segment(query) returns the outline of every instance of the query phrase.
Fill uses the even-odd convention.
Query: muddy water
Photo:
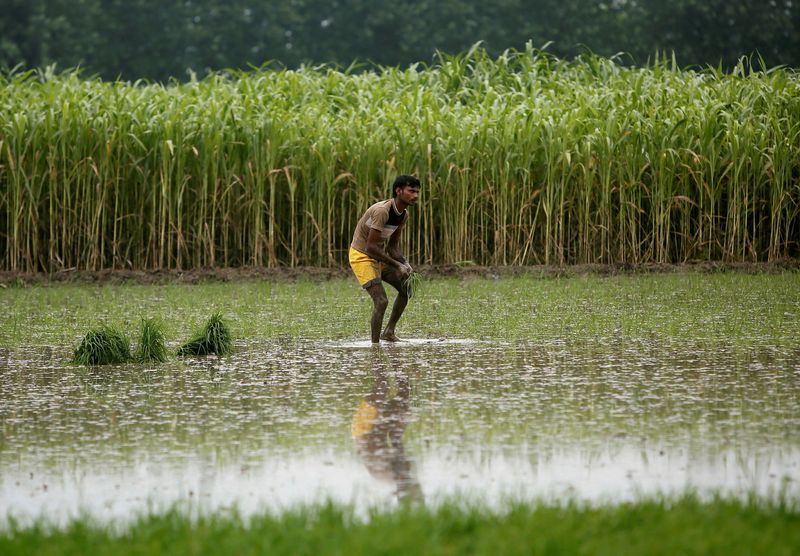
[[[202,511],[236,507],[245,513],[329,499],[362,507],[397,504],[401,498],[432,503],[455,494],[496,506],[511,498],[577,499],[600,503],[692,490],[740,495],[800,494],[800,351],[761,345],[749,349],[636,342],[506,344],[473,340],[422,340],[374,348],[365,342],[292,341],[241,342],[232,358],[176,361],[154,368],[135,366],[84,368],[64,365],[68,353],[34,347],[0,353],[0,516],[43,516],[60,523],[80,513],[123,520],[141,512],[176,505]]]

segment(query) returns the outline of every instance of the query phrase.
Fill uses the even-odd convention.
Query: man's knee
[[[385,272],[382,278],[384,282],[389,284],[397,291],[399,296],[406,297],[410,297],[410,289],[407,280],[398,273],[394,272]]]
[[[374,307],[376,311],[385,311],[388,305],[388,298],[386,293],[381,284],[376,284],[368,289],[373,301]]]
[[[413,294],[412,285],[410,280],[406,279],[402,279],[396,288],[398,292],[398,296],[403,298],[407,301]]]
[[[384,312],[388,306],[388,298],[384,292],[382,295],[377,295],[373,297],[373,301],[375,310],[379,311]]]
[[[398,296],[408,299],[412,296],[412,286],[408,280],[404,280],[400,282],[398,290]]]

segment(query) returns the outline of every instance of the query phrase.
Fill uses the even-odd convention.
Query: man
[[[401,175],[396,178],[392,187],[392,198],[374,204],[368,208],[357,224],[349,252],[350,265],[361,286],[370,294],[374,305],[371,320],[371,341],[378,344],[380,339],[394,342],[399,340],[395,333],[395,327],[407,305],[409,294],[406,285],[406,281],[413,271],[412,267],[407,263],[399,248],[399,237],[408,218],[407,207],[417,204],[421,182],[414,176]],[[381,333],[384,315],[388,304],[388,299],[382,283],[384,280],[392,285],[398,292],[386,329]]]

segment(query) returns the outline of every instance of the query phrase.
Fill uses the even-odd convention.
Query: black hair
[[[392,187],[392,196],[394,199],[397,195],[397,188],[400,188],[408,186],[417,187],[417,188],[421,187],[421,183],[417,177],[409,175],[399,175],[394,181]]]

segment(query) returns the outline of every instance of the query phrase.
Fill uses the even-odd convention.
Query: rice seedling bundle
[[[131,361],[130,342],[123,332],[113,326],[103,325],[87,333],[74,353],[73,363],[81,365],[94,365],[121,364]]]
[[[230,355],[233,351],[233,339],[230,329],[219,312],[215,312],[209,319],[201,330],[194,335],[190,340],[180,347],[177,353],[178,356],[190,356],[194,355],[201,356],[212,354],[223,356]]]
[[[416,272],[412,272],[404,281],[403,284],[406,290],[409,299],[413,297],[418,296],[420,292],[423,279],[420,273]]]
[[[165,342],[165,332],[163,323],[159,320],[155,319],[143,319],[141,320],[140,339],[136,350],[135,357],[136,361],[140,363],[150,363],[165,362],[167,359],[167,350]]]
[[[758,72],[744,59],[733,72],[682,70],[663,60],[645,68],[625,68],[613,60],[587,56],[574,61],[559,60],[537,50],[509,51],[494,59],[478,47],[458,56],[441,56],[433,65],[351,72],[322,67],[214,75],[185,85],[108,82],[48,70],[0,75],[0,270],[53,271],[65,268],[187,268],[205,266],[344,265],[354,224],[368,204],[389,195],[389,182],[398,173],[417,173],[424,183],[420,205],[413,209],[409,248],[413,263],[537,264],[679,262],[689,259],[740,261],[771,260],[800,254],[800,79],[790,68]]]

